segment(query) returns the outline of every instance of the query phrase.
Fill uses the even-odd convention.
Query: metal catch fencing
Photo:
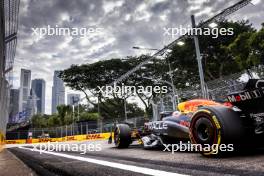
[[[245,70],[238,73],[233,74],[220,78],[210,81],[206,82],[207,96],[208,99],[216,100],[220,100],[224,101],[226,96],[227,95],[233,92],[241,91],[245,86],[249,78],[258,79],[264,79],[264,65],[260,65],[253,67],[250,69]],[[201,89],[200,91],[200,86],[198,86],[194,88],[189,88],[179,91],[178,92],[178,97],[186,99],[201,98],[202,96]]]
[[[134,127],[140,127],[144,125],[144,118],[142,117],[136,117],[134,118],[130,118],[126,120],[122,119],[114,119],[110,120],[94,121],[80,122],[68,125],[56,127],[46,128],[29,128],[28,130],[10,131],[7,133],[6,137],[8,140],[21,139],[27,139],[30,137],[29,136],[33,138],[59,138],[68,136],[81,135],[93,134],[100,133],[105,133],[110,132],[112,131],[115,124],[118,123],[126,122],[130,123],[134,125]]]
[[[208,91],[208,96],[210,99],[217,100],[224,100],[228,94],[235,92],[238,92],[244,89],[245,86],[249,79],[264,79],[264,65],[260,65],[258,66],[250,68],[252,69],[245,70],[241,72],[227,76],[211,81],[207,83]]]

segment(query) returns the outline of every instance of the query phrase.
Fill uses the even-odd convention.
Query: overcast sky
[[[118,1],[102,0],[20,0],[19,26],[17,51],[15,60],[14,79],[14,86],[16,89],[19,85],[20,68],[24,68],[32,70],[32,79],[38,78],[42,78],[46,80],[46,113],[50,113],[51,109],[51,95],[52,79],[54,70],[59,70],[67,68],[74,64],[91,63],[103,59],[109,59],[115,57],[122,57],[139,54],[139,51],[131,50],[132,46],[141,46],[153,48],[161,48],[173,40],[169,37],[164,37],[164,27],[178,27],[181,25],[186,26],[190,24],[190,15],[195,14],[197,22],[208,18],[216,14],[225,8],[239,1],[237,0],[135,0],[122,0]],[[75,27],[79,28],[88,27],[94,27],[103,28],[101,33],[83,38],[67,36],[45,36],[41,38],[32,34],[32,28],[48,27],[46,25],[64,27]],[[260,28],[261,23],[264,22],[264,5],[263,0],[255,0],[259,2],[255,7],[251,4],[228,17],[234,20],[249,19],[256,28]],[[147,51],[140,51],[142,53]]]

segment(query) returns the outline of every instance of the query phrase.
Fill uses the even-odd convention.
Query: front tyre
[[[205,107],[199,110],[193,115],[190,126],[190,138],[193,144],[198,144],[199,146],[197,148],[201,147],[200,150],[201,153],[206,156],[218,155],[228,151],[233,151],[234,147],[238,146],[241,142],[245,132],[241,117],[234,111],[230,108],[223,106],[208,106],[210,107]]]
[[[119,148],[128,148],[131,143],[132,139],[131,138],[131,131],[130,127],[126,124],[118,124],[115,129],[114,132],[114,142],[116,147]]]

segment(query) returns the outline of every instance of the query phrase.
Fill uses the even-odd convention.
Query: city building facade
[[[45,80],[41,79],[36,79],[32,80],[31,86],[32,92],[32,96],[33,94],[36,101],[36,108],[37,106],[36,114],[44,114],[45,112],[45,98],[46,84]]]
[[[33,115],[37,114],[37,101],[38,99],[34,93],[32,89],[30,90],[30,94],[27,100],[27,104],[25,110],[26,114],[25,112],[25,120],[29,120],[31,119]]]
[[[55,71],[54,74],[53,79],[52,96],[52,113],[57,113],[57,107],[58,105],[62,105],[65,104],[65,88],[63,80],[60,78],[59,77],[59,71]]]
[[[10,92],[10,98],[9,113],[9,118],[8,123],[16,123],[19,111],[19,89],[11,89]]]
[[[22,69],[21,68],[20,83],[19,100],[19,110],[20,112],[24,111],[27,107],[28,98],[30,95],[30,91],[31,87],[30,89],[31,81],[31,72],[30,70]]]

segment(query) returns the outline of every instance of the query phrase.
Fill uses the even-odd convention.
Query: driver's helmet
[[[174,111],[172,114],[172,116],[178,118],[182,113],[179,111]]]

